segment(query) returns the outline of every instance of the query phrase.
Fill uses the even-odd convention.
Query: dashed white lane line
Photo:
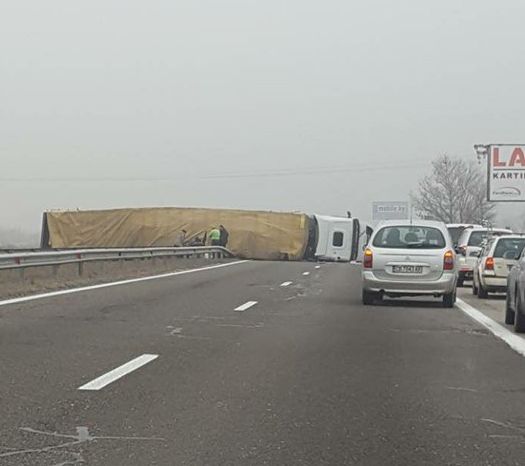
[[[315,269],[320,269],[321,267],[322,266],[319,265],[315,266]]]
[[[257,304],[259,303],[256,301],[249,301],[234,309],[234,311],[240,312],[244,312]]]
[[[58,296],[81,292],[135,283],[146,281],[159,279],[211,270],[232,266],[248,262],[247,260],[242,260],[228,263],[175,272],[166,273],[162,274],[124,280],[93,285],[82,287],[56,291],[10,299],[0,301],[0,306],[12,304],[16,304],[45,298]]]
[[[310,274],[310,272],[303,272],[303,274],[301,275],[305,276],[309,276]]]
[[[78,390],[89,391],[97,391],[103,388],[130,373],[149,363],[158,358],[158,355],[152,354],[144,354],[109,372],[78,388]]]
[[[287,282],[283,282],[280,286],[282,287],[286,287],[290,286],[293,282],[291,281],[285,281]]]
[[[461,310],[470,317],[485,327],[498,338],[502,340],[520,355],[525,356],[525,339],[513,333],[484,314],[472,306],[462,300],[458,299],[456,305]]]

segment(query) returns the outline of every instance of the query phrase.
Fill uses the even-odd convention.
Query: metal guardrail
[[[217,259],[234,256],[228,249],[218,246],[199,246],[197,247],[169,247],[147,248],[117,248],[95,249],[61,250],[42,250],[37,252],[15,251],[8,253],[0,254],[0,270],[44,266],[49,266],[73,263],[79,263],[98,261],[112,261],[138,259],[146,259],[166,257],[199,258],[205,257],[212,259]]]

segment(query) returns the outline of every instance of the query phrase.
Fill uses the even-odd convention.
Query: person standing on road
[[[225,225],[220,225],[219,229],[220,231],[220,244],[221,246],[226,248],[227,245],[229,240],[229,234],[228,230],[223,226]]]
[[[220,243],[221,235],[220,231],[217,227],[213,227],[209,234],[209,238],[211,246],[218,246],[222,245]]]

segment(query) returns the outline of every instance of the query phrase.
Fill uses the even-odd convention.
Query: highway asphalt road
[[[446,309],[430,301],[401,301],[365,308],[360,301],[359,268],[346,264],[331,264],[247,262],[204,271],[0,306],[0,465],[13,465],[301,465],[525,465],[525,359],[458,309]]]

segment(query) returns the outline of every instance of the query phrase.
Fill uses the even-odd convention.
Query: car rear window
[[[472,246],[477,247],[481,246],[484,241],[488,238],[489,234],[489,230],[482,230],[480,231],[473,231],[469,237],[468,246]],[[506,231],[490,230],[490,237],[497,237],[512,234]]]
[[[487,237],[487,231],[473,231],[469,237],[468,246],[472,246],[479,247]]]
[[[497,244],[495,248],[493,256],[496,258],[501,258],[513,260],[518,258],[522,251],[525,245],[525,238],[521,239],[500,239]]]
[[[418,249],[443,249],[446,245],[445,239],[441,231],[437,228],[421,226],[389,226],[379,230],[373,241],[373,246],[382,248],[405,249],[417,248]]]
[[[465,227],[449,227],[448,230],[452,240],[453,244],[457,244],[459,239],[461,235],[465,229]]]

